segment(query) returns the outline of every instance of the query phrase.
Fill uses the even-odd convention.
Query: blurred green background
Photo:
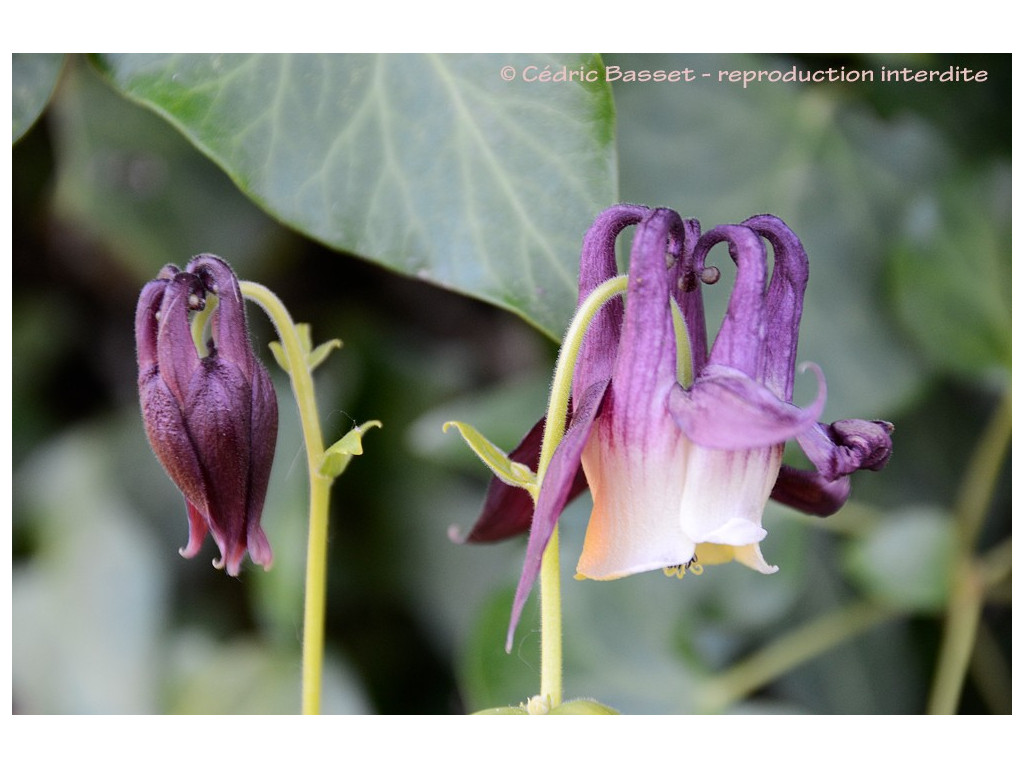
[[[372,129],[338,150],[335,166],[352,171],[317,180],[350,208],[320,222],[308,202],[304,167],[288,161],[263,174],[293,192],[288,213],[241,154],[273,132],[234,132],[190,114],[158,76],[143,85],[124,81],[124,60],[16,54],[13,147],[13,705],[16,713],[295,713],[298,707],[305,529],[305,458],[288,382],[265,349],[274,332],[258,311],[249,311],[252,337],[276,380],[282,421],[264,521],[276,564],[268,574],[248,566],[233,580],[208,565],[214,550],[187,562],[176,554],[188,536],[182,499],[148,450],[137,407],[133,309],[141,286],[168,261],[180,264],[206,250],[227,258],[242,278],[266,284],[283,299],[296,321],[311,322],[315,342],[339,336],[345,343],[315,374],[325,438],[333,442],[356,423],[379,418],[384,423],[333,487],[324,711],[329,713],[456,713],[520,702],[537,692],[538,644],[535,597],[528,606],[511,656],[503,648],[512,590],[522,564],[525,540],[473,547],[451,543],[447,530],[472,524],[486,488],[487,472],[456,436],[440,432],[447,419],[467,420],[509,450],[542,411],[558,336],[575,298],[571,294],[582,234],[603,206],[618,200],[675,208],[706,228],[770,211],[802,237],[812,263],[798,357],[821,364],[829,383],[828,421],[867,417],[897,424],[891,464],[882,473],[855,475],[852,501],[836,517],[818,522],[771,504],[764,553],[781,570],[768,578],[733,564],[679,582],[655,573],[598,584],[572,580],[590,500],[584,495],[563,516],[566,695],[595,697],[626,713],[689,713],[708,711],[918,714],[926,709],[962,585],[981,579],[985,599],[958,709],[969,713],[1010,712],[1010,55],[853,56],[634,55],[603,58],[624,70],[879,69],[883,66],[988,71],[986,82],[767,84],[519,84],[513,99],[537,98],[555,117],[540,118],[513,101],[506,115],[492,107],[513,98],[497,74],[507,57],[448,57],[450,101],[388,89],[404,157],[385,153]],[[462,104],[493,119],[476,121],[473,145],[438,140],[411,116]],[[492,153],[504,164],[503,179],[534,206],[527,218],[471,172],[473,153]],[[300,159],[307,148],[309,167],[319,169],[316,137],[305,143],[304,113],[285,133]],[[438,179],[411,206],[432,206],[414,228],[403,179]],[[485,250],[494,282],[466,267],[470,242]],[[333,233],[320,225],[371,199],[358,221]],[[310,75],[307,98],[352,106]],[[440,233],[441,247],[402,250],[424,229]],[[571,146],[559,105],[583,128]],[[518,246],[533,225],[551,246]],[[509,277],[551,259],[523,287]],[[394,243],[373,240],[374,229],[396,228]],[[600,66],[598,59],[550,60],[572,66]],[[468,234],[457,225],[464,215],[479,230]]]

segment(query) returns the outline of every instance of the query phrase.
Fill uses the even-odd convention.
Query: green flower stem
[[[1005,658],[999,642],[983,621],[979,623],[975,639],[975,643],[970,664],[970,672],[976,688],[990,712],[997,714],[1010,714],[1012,710],[1012,668]]]
[[[979,623],[984,600],[982,585],[976,569],[969,558],[959,558],[951,576],[952,589],[946,617],[937,670],[933,683],[927,710],[928,714],[955,714],[970,660]]]
[[[1012,574],[1012,539],[1009,537],[989,550],[978,559],[977,563],[980,576],[987,594],[992,598],[992,591],[1001,585],[1007,584]]]
[[[718,712],[739,701],[767,683],[844,641],[882,622],[897,616],[897,612],[868,602],[860,602],[813,620],[780,638],[724,672],[704,683],[699,698],[699,704],[702,710],[709,713]]]
[[[1012,427],[1012,393],[1008,387],[990,420],[970,461],[956,501],[954,512],[959,529],[959,540],[965,551],[972,552],[989,506],[1002,464],[1003,457],[1010,442]]]
[[[260,306],[268,315],[276,328],[286,357],[292,386],[298,406],[307,456],[310,491],[310,509],[304,615],[302,681],[302,714],[319,714],[320,708],[324,642],[324,622],[326,587],[327,540],[331,478],[320,473],[324,452],[323,441],[312,378],[295,324],[282,302],[267,287],[243,280],[240,284],[243,295]]]
[[[575,364],[587,329],[597,311],[610,299],[626,290],[628,277],[623,275],[610,279],[593,290],[577,311],[563,339],[552,384],[537,474],[536,488],[540,488],[552,457],[565,432],[565,415],[568,410]],[[560,569],[557,524],[543,555],[540,576],[541,626],[541,683],[540,698],[550,709],[562,704],[562,647]]]
[[[541,686],[540,693],[541,701],[545,703],[545,710],[559,706],[562,701],[562,644],[559,533],[556,525],[543,555],[540,574],[541,636]]]
[[[966,471],[954,509],[957,531],[957,552],[953,560],[952,588],[947,613],[939,659],[927,710],[931,714],[955,714],[971,658],[984,601],[986,581],[982,563],[977,562],[974,552],[978,536],[991,501],[1012,432],[1012,395],[1008,388],[981,437]]]

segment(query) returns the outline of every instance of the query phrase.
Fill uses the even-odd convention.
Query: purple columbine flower
[[[183,272],[173,265],[164,266],[157,278],[144,286],[138,301],[135,326],[139,371],[139,395],[146,432],[156,456],[185,497],[189,522],[189,541],[180,553],[189,559],[198,553],[208,530],[221,551],[221,558],[213,563],[235,577],[247,550],[253,562],[270,568],[272,550],[260,523],[276,442],[278,415],[276,397],[268,372],[255,357],[249,341],[242,296],[236,276],[227,263],[215,256],[205,254],[195,257]],[[218,304],[212,315],[208,354],[201,358],[190,333],[189,312],[204,308],[207,293],[217,294]]]
[[[836,512],[850,494],[849,475],[859,469],[881,469],[891,453],[891,423],[848,419],[827,426],[817,422],[825,403],[824,377],[817,366],[810,365],[820,383],[818,397],[805,409],[792,404],[798,331],[807,276],[807,258],[801,243],[782,221],[766,214],[700,234],[700,225],[669,210],[620,205],[601,213],[585,237],[579,276],[580,303],[600,284],[616,274],[615,241],[625,227],[635,225],[626,300],[608,301],[588,327],[573,376],[571,419],[545,473],[532,516],[528,494],[516,488],[494,486],[468,541],[489,541],[530,529],[526,560],[514,603],[509,639],[540,568],[541,558],[560,514],[579,488],[578,474],[581,466],[595,501],[577,570],[581,578],[610,579],[659,568],[681,576],[686,570],[735,559],[765,574],[778,570],[763,559],[759,544],[767,534],[760,521],[769,496],[805,512],[821,516]],[[725,241],[738,271],[723,322],[709,353],[700,286],[717,279],[718,269],[704,265],[709,249]],[[783,444],[795,438],[816,468],[804,470],[782,466]],[[536,427],[511,456],[536,469],[539,441]],[[766,239],[775,253],[770,282]]]

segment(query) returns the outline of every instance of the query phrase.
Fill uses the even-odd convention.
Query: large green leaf
[[[601,67],[600,61],[582,56],[305,54],[301,55],[105,55],[96,60],[119,89],[167,117],[229,174],[239,187],[279,219],[327,245],[368,258],[402,272],[504,306],[556,337],[561,336],[575,302],[577,260],[583,233],[597,212],[615,200],[615,171],[612,101],[607,83],[528,82],[521,77],[528,67],[572,70]]]
[[[17,142],[31,127],[43,112],[56,86],[64,59],[64,54],[44,53],[13,53],[12,58],[12,142]]]
[[[49,113],[56,165],[53,208],[59,219],[82,240],[94,241],[118,263],[118,269],[139,285],[152,278],[164,263],[181,264],[199,252],[213,252],[227,259],[240,274],[250,275],[289,239],[285,230],[266,216],[230,183],[215,165],[201,155],[164,120],[122,98],[80,59],[72,58]],[[83,257],[65,246],[63,256],[68,262]],[[95,265],[79,264],[78,268],[95,269]]]

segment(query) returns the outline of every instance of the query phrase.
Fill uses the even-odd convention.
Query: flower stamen
[[[664,567],[662,570],[665,576],[670,577],[675,577],[678,579],[682,579],[688,571],[695,575],[699,575],[703,573],[703,566],[697,560],[696,555],[686,562],[687,563]]]

